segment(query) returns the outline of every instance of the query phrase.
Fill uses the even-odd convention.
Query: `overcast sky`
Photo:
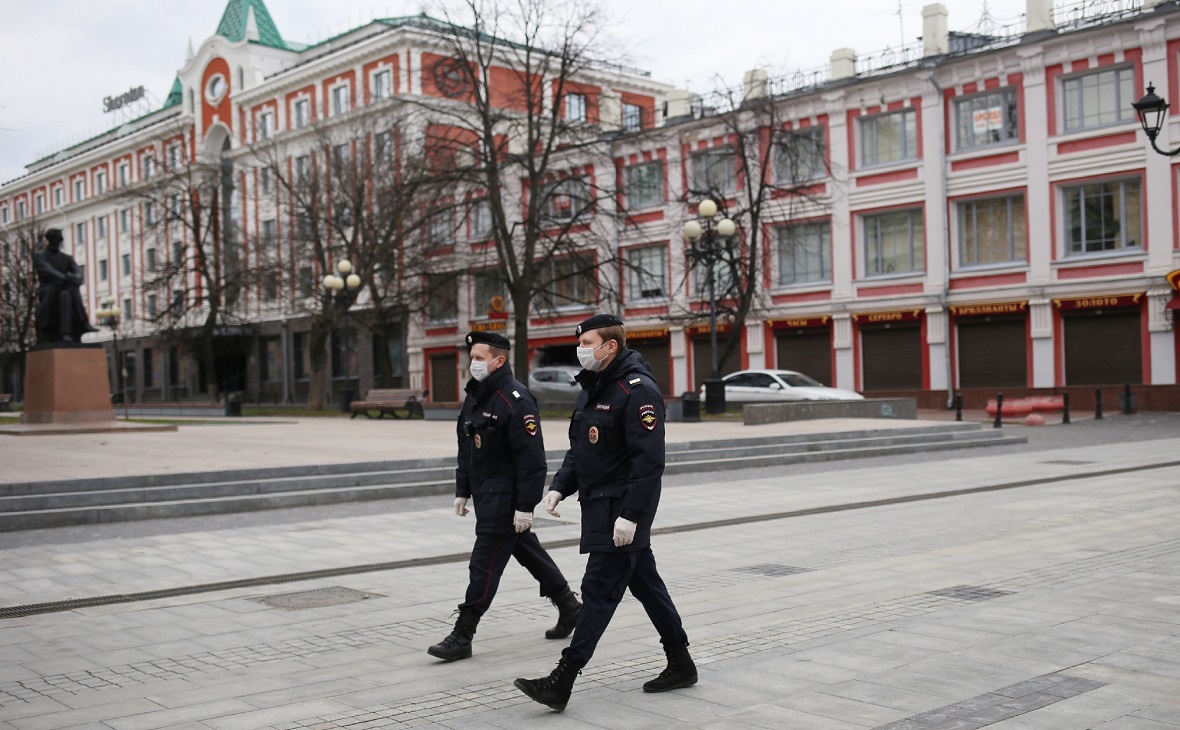
[[[0,20],[0,183],[25,174],[25,164],[111,126],[114,117],[103,113],[102,99],[141,85],[158,100],[164,99],[184,58],[189,37],[196,48],[215,31],[225,0],[47,0],[19,2],[8,0]],[[921,0],[901,0],[886,0],[601,0],[611,14],[610,36],[629,64],[650,70],[655,78],[697,91],[711,90],[718,75],[731,84],[739,84],[744,70],[763,66],[773,73],[823,66],[833,49],[850,46],[862,55],[915,40],[921,33]],[[319,40],[378,17],[414,14],[423,10],[423,0],[267,0],[267,6],[283,38],[303,42]],[[1024,12],[1026,0],[941,0],[948,9],[951,30],[971,30],[986,10],[1000,22],[1016,20]]]

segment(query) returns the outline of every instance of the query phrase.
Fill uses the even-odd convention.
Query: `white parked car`
[[[574,376],[579,372],[581,368],[570,366],[544,366],[531,369],[528,378],[528,387],[539,405],[562,405],[575,403],[581,391],[581,386],[575,381]]]
[[[841,400],[863,400],[864,396],[854,391],[828,387],[802,373],[786,370],[747,370],[733,373],[723,378],[727,403],[748,403],[794,401]],[[706,394],[702,384],[701,391],[702,402]]]

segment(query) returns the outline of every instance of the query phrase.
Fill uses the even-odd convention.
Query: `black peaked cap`
[[[575,337],[579,337],[585,332],[596,329],[613,326],[622,325],[623,321],[616,316],[608,313],[597,314],[583,321],[575,330]]]
[[[474,331],[467,334],[465,338],[465,342],[468,350],[475,344],[486,344],[492,347],[507,350],[511,350],[511,342],[504,336],[494,332],[484,332]]]

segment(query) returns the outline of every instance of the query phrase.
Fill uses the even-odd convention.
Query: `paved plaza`
[[[340,729],[422,727],[469,728],[639,728],[968,729],[1180,729],[1180,418],[1131,419],[1042,429],[1025,447],[668,477],[652,542],[661,568],[685,621],[701,676],[697,686],[656,696],[639,689],[664,666],[658,639],[637,602],[626,598],[563,715],[531,702],[511,686],[514,677],[547,675],[565,642],[542,637],[557,615],[521,567],[510,565],[494,605],[478,628],[473,658],[445,665],[424,652],[447,633],[464,585],[474,522],[453,516],[449,498],[417,498],[348,506],[0,534],[0,611],[63,600],[63,605],[0,619],[0,728]],[[579,579],[584,560],[576,551],[578,504],[562,503],[562,519],[538,519],[537,532],[571,580]],[[252,437],[267,448],[286,449],[264,424],[204,427],[208,444],[225,444],[233,427],[242,452]],[[30,440],[0,442],[3,467],[29,462]],[[381,431],[402,445],[424,424],[402,424]],[[167,598],[118,601],[111,596],[172,590]],[[167,464],[210,457],[202,450],[160,457]],[[325,436],[326,449],[337,456],[339,443]],[[96,446],[95,463],[114,464]]]

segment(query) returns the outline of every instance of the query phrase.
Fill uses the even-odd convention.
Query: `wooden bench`
[[[423,404],[428,391],[419,391],[411,389],[373,389],[368,392],[363,400],[354,401],[350,404],[351,418],[355,418],[359,414],[363,413],[368,418],[373,418],[372,412],[377,412],[379,420],[387,413],[398,419],[404,417],[398,412],[405,412],[405,418],[425,418]]]
[[[5,412],[10,411],[10,405],[13,399],[13,394],[0,394],[0,411]]]

